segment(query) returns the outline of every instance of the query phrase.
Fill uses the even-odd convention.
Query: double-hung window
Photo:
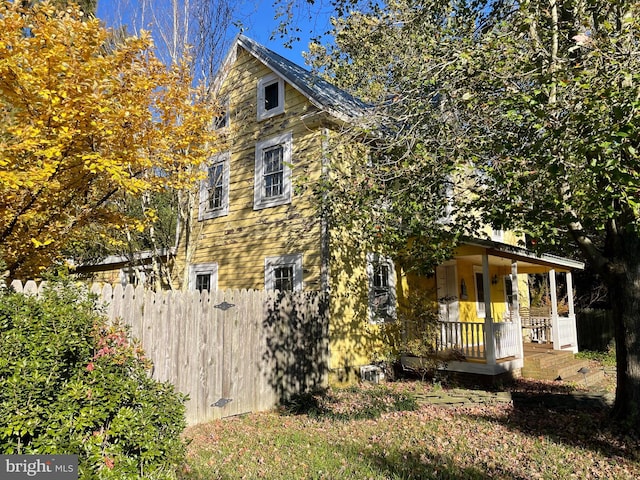
[[[303,286],[302,254],[287,254],[289,255],[273,256],[265,258],[265,290],[292,291],[302,290]]]
[[[192,290],[197,290],[201,293],[204,289],[209,292],[217,288],[218,267],[217,263],[205,263],[201,264],[194,264],[189,267],[189,288]]]
[[[256,210],[278,205],[286,204],[291,202],[291,171],[292,133],[286,133],[257,143],[255,157],[254,204]]]
[[[396,316],[396,277],[394,263],[390,258],[384,257],[377,254],[369,253],[367,256],[367,270],[369,285],[369,318],[372,323],[380,323],[395,320]]]
[[[258,120],[262,120],[284,112],[284,80],[273,73],[262,78],[258,81],[257,104],[257,116]]]
[[[227,152],[213,158],[207,167],[206,178],[201,182],[200,191],[199,214],[199,220],[204,220],[226,215],[228,214],[229,204],[229,153]]]

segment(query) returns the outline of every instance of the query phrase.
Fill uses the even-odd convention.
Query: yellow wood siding
[[[227,146],[230,153],[229,192],[229,215],[198,222],[197,205],[193,212],[190,245],[194,250],[189,264],[218,263],[218,288],[264,288],[265,257],[288,254],[303,254],[303,281],[306,289],[320,290],[321,244],[321,225],[313,195],[308,186],[318,182],[321,173],[322,137],[321,131],[308,129],[300,117],[313,108],[306,98],[288,84],[285,84],[285,112],[262,121],[257,121],[257,85],[259,79],[272,72],[243,49],[239,47],[236,62],[230,67],[219,98],[229,98],[229,127],[227,131]],[[292,199],[290,204],[254,210],[254,187],[256,143],[284,133],[292,133]],[[187,268],[184,256],[185,248],[183,244],[179,249],[178,265]]]

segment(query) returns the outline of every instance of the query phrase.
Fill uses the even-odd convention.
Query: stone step
[[[525,356],[522,372],[523,377],[542,380],[570,379],[578,379],[584,381],[584,374],[578,373],[580,369],[588,369],[589,364],[588,361],[576,359],[571,352],[558,352],[548,351],[548,352],[532,354]],[[602,378],[599,374],[595,374],[590,372],[589,375],[599,377],[598,382]]]
[[[563,375],[560,379],[562,382],[575,384],[578,387],[585,387],[587,388],[595,386],[603,382],[605,378],[605,372],[601,369],[591,369],[586,373],[576,373],[572,375],[564,376]]]
[[[552,368],[555,366],[562,366],[567,365],[575,359],[572,352],[560,352],[556,353],[538,353],[531,355],[525,355],[524,362],[525,366],[530,366],[534,368]]]

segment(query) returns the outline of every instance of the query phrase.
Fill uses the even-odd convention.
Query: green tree
[[[424,208],[407,193],[458,173],[467,174],[459,188],[470,192],[466,196],[454,193],[455,200],[468,199],[453,210],[475,213],[448,217],[460,226],[457,231],[473,230],[479,217],[497,227],[518,229],[537,241],[537,248],[575,246],[605,280],[612,297],[616,327],[618,382],[614,414],[640,430],[640,260],[640,173],[638,135],[640,86],[640,30],[639,3],[625,0],[424,1],[396,0],[381,5],[364,5],[334,19],[334,44],[327,47],[312,45],[310,61],[334,81],[377,104],[367,129],[379,128],[383,153],[392,152],[392,164],[372,162],[376,172],[395,180],[358,198],[363,212],[376,213],[383,197],[404,215],[384,218],[384,228],[414,223],[409,233],[432,232],[435,215],[423,215]]]

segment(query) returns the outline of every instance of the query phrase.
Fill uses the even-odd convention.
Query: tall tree
[[[123,195],[135,197],[169,188],[191,187],[198,177],[198,167],[207,157],[211,111],[193,86],[188,68],[182,62],[168,69],[153,55],[149,37],[129,37],[120,44],[105,48],[109,33],[95,19],[85,20],[75,6],[59,13],[48,2],[26,9],[4,0],[0,5],[0,210],[0,250],[13,276],[34,274],[60,256],[64,246],[86,234],[88,225],[105,237],[120,227],[143,228],[141,222],[132,220],[116,208],[118,198]]]
[[[198,79],[208,90],[212,112],[218,108],[212,86],[212,82],[229,44],[228,32],[239,3],[228,0],[119,0],[112,2],[113,7],[109,21],[122,32],[137,34],[147,30],[154,40],[156,55],[167,65],[179,64],[186,58],[190,58],[189,65],[193,77]],[[147,227],[142,231],[129,230],[123,233],[124,241],[110,247],[110,251],[129,256],[133,260],[131,253],[143,248],[152,251],[153,277],[165,285],[176,285],[181,274],[165,267],[173,264],[160,261],[160,256],[180,243],[189,250],[185,253],[188,260],[192,251],[191,242],[185,241],[191,230],[191,216],[197,196],[195,183],[191,189],[182,189],[172,194],[141,196],[136,203],[130,200],[126,204],[132,213],[147,219],[147,213],[153,213],[154,222],[146,222]],[[169,235],[166,229],[172,226],[173,230]],[[91,252],[92,248],[83,248],[87,252]]]
[[[382,193],[405,210],[403,218],[414,223],[413,233],[430,232],[433,216],[420,220],[424,207],[403,193],[423,188],[439,176],[415,175],[415,165],[445,165],[445,173],[461,169],[470,175],[463,185],[471,202],[460,211],[471,211],[500,227],[518,229],[539,240],[536,247],[574,245],[602,276],[613,298],[616,338],[618,381],[614,414],[640,430],[640,199],[639,127],[640,85],[640,4],[626,0],[491,0],[430,0],[426,1],[394,0],[379,6],[374,4],[335,18],[334,46],[311,48],[311,62],[338,83],[377,103],[384,148],[394,147],[407,161],[392,164],[392,177],[402,182],[387,182]],[[380,200],[368,201],[362,196],[362,209],[380,210]],[[472,218],[459,216],[464,230]]]

